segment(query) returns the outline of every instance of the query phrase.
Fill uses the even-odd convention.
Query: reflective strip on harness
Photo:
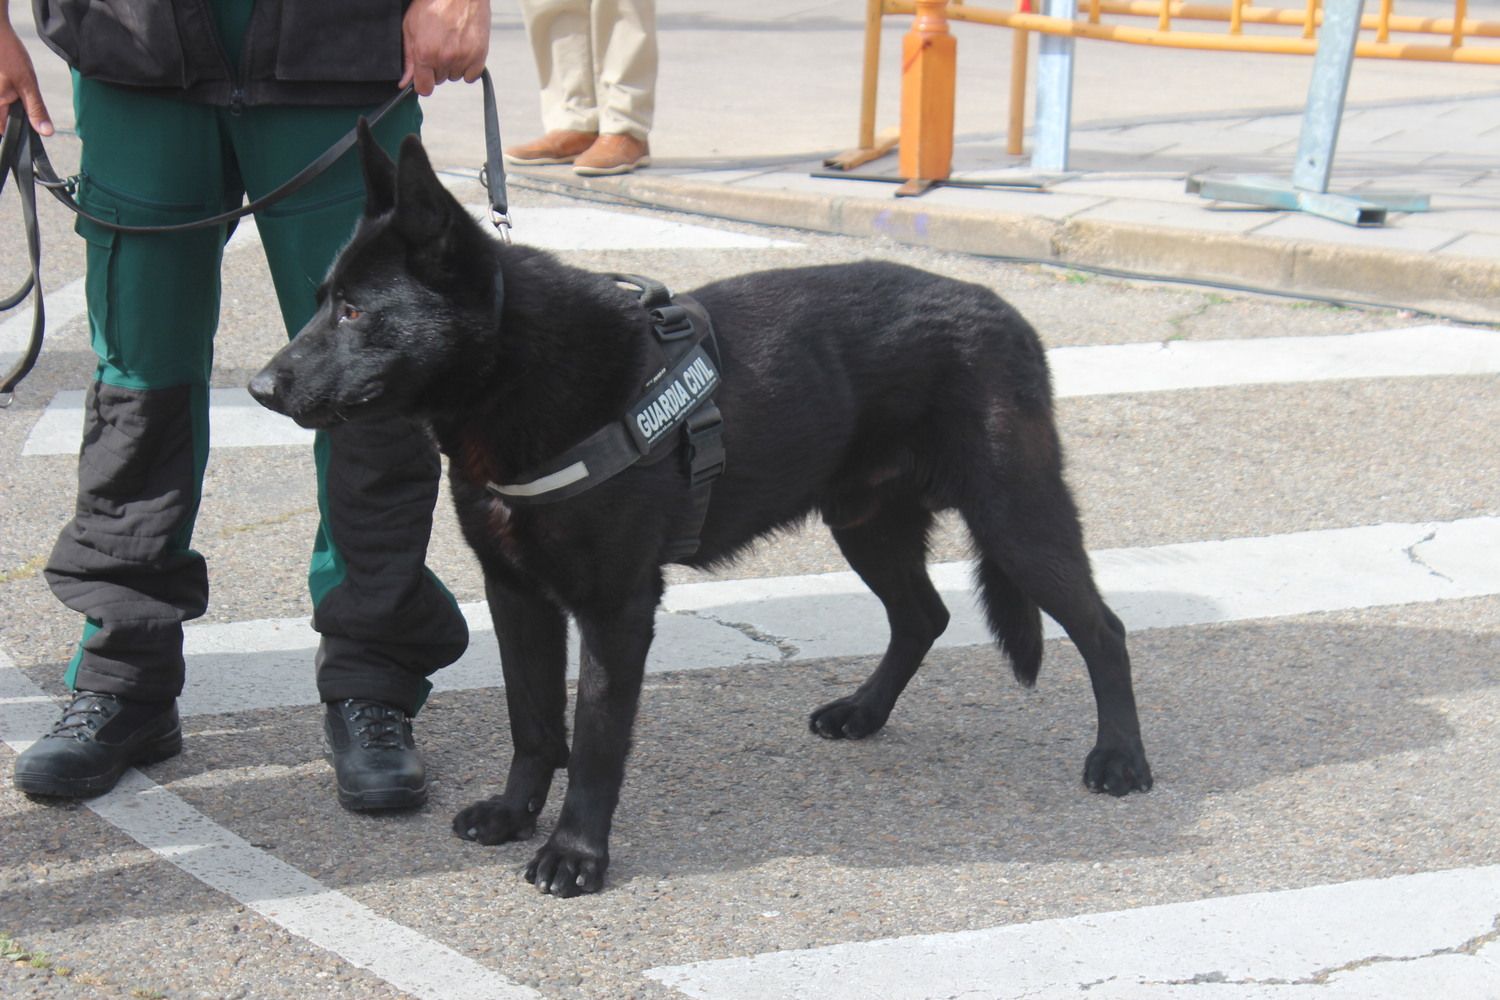
[[[534,497],[559,490],[586,479],[590,475],[586,462],[578,461],[558,471],[527,483],[515,484],[489,484],[492,491],[507,497]]]
[[[696,547],[697,530],[712,482],[723,469],[722,422],[711,400],[721,381],[711,321],[701,305],[687,295],[673,298],[664,286],[649,279],[616,277],[641,289],[642,304],[651,306],[652,333],[672,366],[654,375],[641,397],[621,419],[611,422],[553,459],[518,476],[514,483],[486,483],[489,492],[518,505],[547,504],[578,496],[653,454],[662,454],[667,447],[683,449],[687,485],[695,496],[695,524],[672,549],[690,554]]]

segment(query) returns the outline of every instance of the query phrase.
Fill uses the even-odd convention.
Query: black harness
[[[721,381],[719,353],[708,313],[692,296],[671,293],[663,284],[645,277],[616,274],[613,280],[636,289],[652,323],[650,346],[660,362],[643,388],[643,394],[619,420],[613,421],[558,456],[516,477],[514,483],[486,483],[486,489],[512,506],[544,505],[577,496],[636,464],[656,462],[678,451],[693,504],[670,541],[666,556],[674,560],[695,554],[714,482],[723,471],[725,462],[720,411],[712,398]]]

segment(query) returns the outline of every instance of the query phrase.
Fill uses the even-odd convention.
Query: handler
[[[86,619],[66,680],[74,695],[53,729],[17,758],[13,781],[24,792],[70,799],[108,791],[129,766],[169,758],[182,747],[176,703],[184,682],[183,622],[204,614],[208,597],[206,560],[190,547],[208,449],[208,391],[227,226],[167,235],[120,233],[80,219],[76,229],[87,242],[86,296],[97,370],[87,401],[75,515],[57,541],[44,573],[57,598]],[[208,217],[270,191],[310,162],[408,81],[425,97],[443,80],[476,80],[483,70],[490,37],[489,0],[321,0],[314,4],[288,0],[34,0],[39,31],[71,64],[82,157],[78,200],[93,215],[128,225],[159,225]],[[354,810],[413,807],[428,797],[423,764],[412,740],[411,720],[431,687],[425,676],[460,657],[469,637],[454,598],[424,565],[439,477],[439,458],[424,428],[394,419],[319,432],[314,447],[320,514],[309,575],[314,626],[322,637],[314,663],[340,802]],[[363,185],[356,158],[349,154],[307,187],[256,216],[288,335],[300,330],[315,310],[314,291],[363,210]],[[0,128],[7,104],[19,98],[38,133],[53,133],[31,61],[9,21],[9,0],[0,0]],[[421,125],[415,98],[401,103],[375,131],[389,152]]]

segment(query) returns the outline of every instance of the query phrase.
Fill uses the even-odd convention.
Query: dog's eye
[[[339,318],[339,322],[358,320],[363,315],[362,311],[345,302],[340,309]]]

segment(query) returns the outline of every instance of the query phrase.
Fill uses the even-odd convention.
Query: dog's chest
[[[471,545],[518,566],[523,560],[526,548],[523,529],[518,523],[515,510],[498,497],[486,494],[473,503],[476,518],[472,521],[479,527],[478,536],[470,539]]]
[[[497,478],[498,471],[490,445],[480,434],[468,433],[460,436],[453,443],[445,443],[445,450],[449,455],[453,473],[468,482],[481,486]]]

